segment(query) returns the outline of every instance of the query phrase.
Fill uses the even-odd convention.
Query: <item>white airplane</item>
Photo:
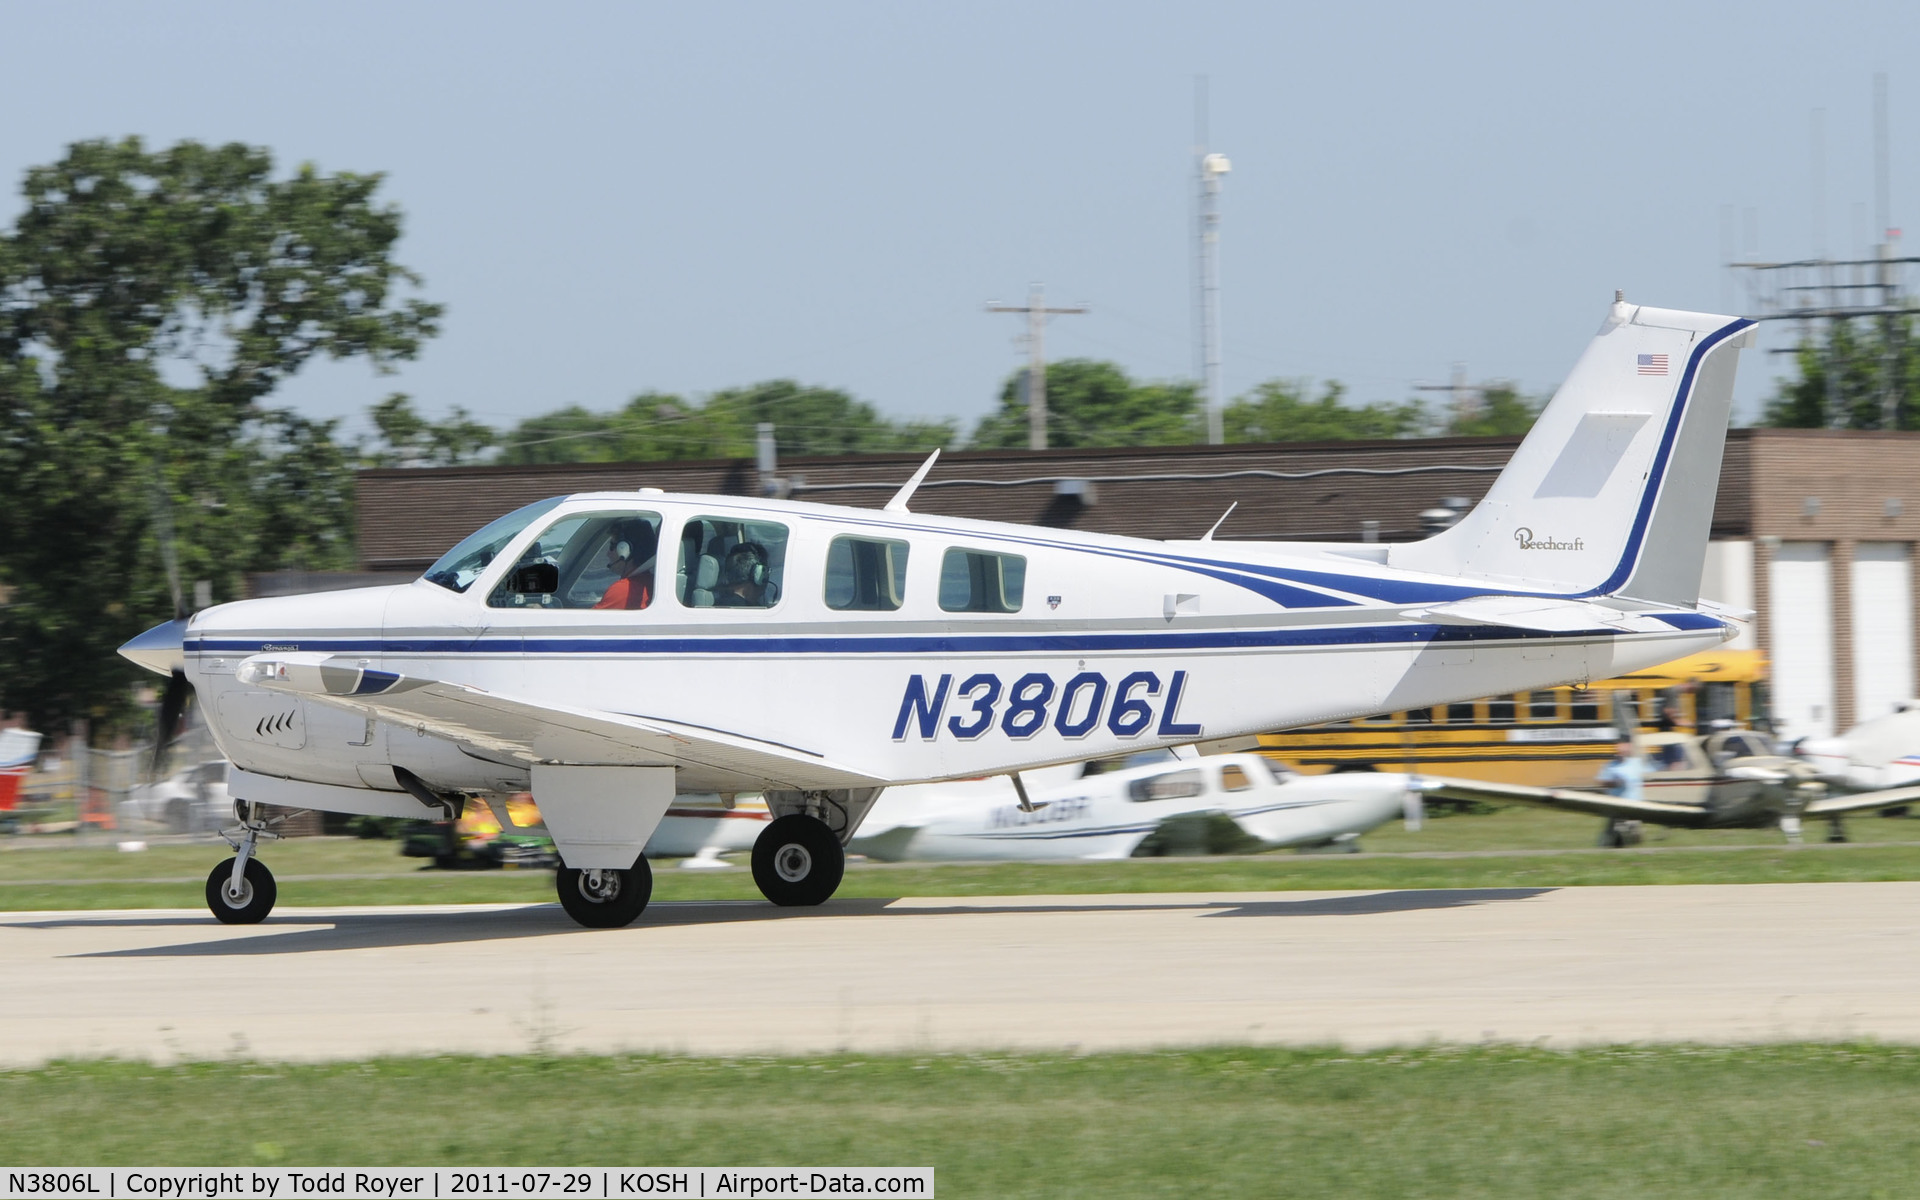
[[[1897,711],[1858,724],[1839,737],[1802,739],[1793,750],[1814,767],[1823,781],[1842,789],[1862,791],[1896,788],[1920,784],[1920,702],[1911,701],[1901,704]]]
[[[482,527],[409,585],[227,603],[143,633],[120,652],[170,679],[169,700],[195,690],[249,815],[206,885],[210,910],[230,924],[262,920],[275,902],[273,878],[254,853],[268,826],[258,805],[414,817],[531,790],[557,846],[559,900],[583,925],[625,926],[646,906],[652,875],[641,851],[677,792],[762,792],[774,816],[753,847],[754,880],[775,904],[818,905],[840,884],[845,845],[884,786],[996,774],[1621,674],[1712,647],[1733,634],[1729,611],[1700,602],[1698,591],[1737,364],[1752,321],[1615,302],[1593,340],[1486,497],[1454,526],[1420,543],[1161,541],[914,514],[908,506],[931,457],[881,511],[772,499],[633,492],[589,493],[535,502]]]
[[[1150,837],[1194,843],[1193,852],[1205,851],[1216,818],[1252,850],[1347,843],[1384,822],[1415,813],[1420,798],[1409,776],[1352,772],[1306,778],[1252,753],[1166,760],[1098,774],[1074,776],[1048,787],[1040,771],[1026,777],[1031,803],[1023,807],[1006,777],[890,789],[874,807],[850,848],[880,860],[1030,860],[1119,859],[1134,855]]]

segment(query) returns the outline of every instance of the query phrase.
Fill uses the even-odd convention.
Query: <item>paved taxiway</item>
[[[1093,1049],[1234,1041],[1373,1045],[1493,1039],[1565,1045],[1599,1041],[1877,1038],[1920,1043],[1920,882],[1775,885],[837,901],[819,910],[778,910],[760,903],[662,903],[625,931],[582,931],[552,905],[280,910],[261,927],[222,928],[201,911],[0,913],[0,1062],[23,1064],[60,1056],[321,1058],[389,1053],[655,1050],[724,1053],[1043,1047]]]

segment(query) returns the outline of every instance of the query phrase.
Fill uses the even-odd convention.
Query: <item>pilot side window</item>
[[[566,514],[541,531],[489,597],[488,605],[499,609],[528,607],[619,610],[638,610],[650,606],[654,593],[658,537],[662,519],[658,513],[621,510]]]
[[[783,591],[789,529],[782,524],[709,516],[690,518],[682,530],[676,590],[682,604],[691,608],[770,608],[778,603]]]
[[[1131,781],[1128,786],[1129,799],[1134,802],[1146,802],[1199,796],[1205,791],[1201,772],[1195,768],[1165,773]]]
[[[1025,557],[955,547],[948,549],[943,557],[939,588],[939,606],[946,612],[1014,613],[1022,609],[1025,568]]]
[[[904,597],[909,545],[905,542],[841,536],[833,539],[828,549],[825,585],[825,601],[829,609],[860,611],[894,611],[900,608]]]

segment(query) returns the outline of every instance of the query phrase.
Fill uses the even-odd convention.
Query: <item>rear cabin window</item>
[[[1025,568],[1025,557],[956,547],[948,549],[943,557],[939,588],[939,606],[949,612],[1013,613],[1022,609]]]
[[[1135,802],[1147,802],[1191,797],[1203,794],[1204,786],[1201,772],[1197,768],[1156,775],[1130,782],[1128,786],[1129,799]]]
[[[840,536],[833,539],[828,549],[825,584],[825,601],[828,609],[859,611],[894,611],[900,608],[904,598],[909,546],[904,542]]]
[[[1243,767],[1236,765],[1228,765],[1221,769],[1221,785],[1224,792],[1237,792],[1250,789],[1254,784]]]
[[[784,585],[788,537],[787,527],[781,524],[711,516],[691,517],[682,530],[675,590],[682,604],[690,608],[771,608],[779,602]]]

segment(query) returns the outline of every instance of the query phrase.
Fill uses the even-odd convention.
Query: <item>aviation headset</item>
[[[757,543],[743,542],[728,551],[724,567],[725,583],[745,582],[756,587],[766,584],[769,572],[768,556],[764,548]]]
[[[657,549],[657,535],[649,524],[640,523],[619,526],[616,530],[616,540],[612,547],[617,559],[634,561],[635,542],[640,543],[642,549],[650,554]]]

